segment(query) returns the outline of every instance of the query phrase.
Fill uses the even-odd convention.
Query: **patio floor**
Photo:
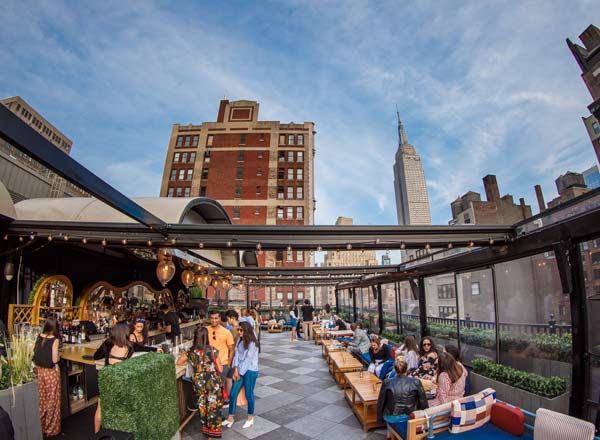
[[[333,440],[337,439],[352,440],[364,439],[381,440],[385,439],[385,430],[375,430],[365,434],[361,426],[346,402],[343,394],[333,380],[321,355],[321,347],[316,345],[313,341],[289,343],[289,332],[269,334],[265,330],[261,335],[261,353],[259,357],[259,376],[255,390],[255,424],[247,429],[241,429],[246,416],[246,407],[238,407],[236,414],[236,422],[232,428],[224,428],[223,439],[230,440],[271,440],[288,439],[292,440],[321,439]],[[203,439],[197,416],[185,427],[182,440]]]

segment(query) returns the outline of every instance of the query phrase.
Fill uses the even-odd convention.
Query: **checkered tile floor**
[[[365,433],[346,402],[343,395],[330,375],[321,354],[321,347],[316,345],[312,341],[289,343],[289,332],[270,334],[264,331],[261,335],[261,345],[262,351],[259,358],[259,376],[255,390],[256,401],[254,425],[247,429],[241,429],[246,416],[245,407],[239,407],[236,414],[236,422],[232,428],[224,428],[223,439],[230,440],[254,439],[259,440],[302,440],[306,439],[349,440],[367,439],[374,440],[384,440],[386,430],[377,430]],[[196,416],[186,427],[181,439],[185,440],[206,438],[201,434],[198,418]]]

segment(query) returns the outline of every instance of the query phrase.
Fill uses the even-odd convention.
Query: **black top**
[[[301,307],[302,317],[303,321],[312,321],[313,317],[314,309],[315,308],[310,305],[305,305]]]
[[[134,349],[130,346],[127,353],[125,357],[118,357],[110,354],[114,344],[110,339],[106,339],[102,344],[96,351],[92,357],[96,360],[105,359],[105,365],[110,365],[109,359],[116,359],[122,361],[129,359],[133,355]]]
[[[343,320],[339,319],[335,322],[335,323],[338,328],[338,330],[347,330],[347,328],[346,324]]]
[[[161,313],[159,314],[159,318],[163,323],[164,326],[171,325],[171,332],[165,335],[169,338],[173,338],[176,336],[180,336],[181,332],[179,324],[179,318],[178,314],[170,310],[167,314]]]
[[[49,337],[45,338],[40,335],[37,339],[35,344],[34,351],[34,355],[33,360],[36,366],[44,368],[54,368],[55,364],[52,359],[52,350],[53,344],[56,339],[55,337]]]
[[[428,405],[426,396],[420,380],[404,376],[397,376],[391,379],[387,379],[383,382],[378,399],[377,412],[377,423],[384,423],[383,415],[394,415],[409,414],[415,410],[426,409]]]
[[[379,351],[377,352],[371,347],[370,349],[369,347],[369,352],[371,359],[372,363],[376,363],[376,361],[384,362],[391,358],[391,352],[390,348],[387,344],[383,344],[385,345],[382,345]]]

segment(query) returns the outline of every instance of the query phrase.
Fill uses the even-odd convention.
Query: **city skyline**
[[[357,224],[396,224],[392,167],[396,141],[394,102],[398,102],[405,125],[410,127],[411,141],[419,149],[428,183],[433,224],[448,224],[451,201],[469,189],[481,191],[480,175],[497,174],[506,192],[523,194],[528,204],[535,205],[534,185],[540,182],[549,200],[555,194],[554,179],[568,170],[582,172],[595,162],[593,149],[580,118],[587,115],[589,96],[564,38],[575,39],[589,24],[597,22],[589,2],[561,2],[551,11],[542,11],[533,5],[499,6],[464,5],[456,15],[427,3],[406,5],[349,3],[347,8],[311,3],[307,6],[275,4],[263,14],[244,5],[221,10],[214,5],[183,3],[176,13],[151,2],[134,6],[86,5],[74,9],[63,3],[37,4],[24,8],[20,2],[3,3],[6,20],[0,34],[5,42],[0,51],[7,79],[0,86],[0,97],[20,95],[63,130],[78,145],[73,157],[129,196],[158,195],[171,124],[197,123],[214,118],[214,102],[224,97],[255,100],[264,104],[265,118],[286,121],[313,120],[319,129],[315,139],[316,224],[332,224],[338,215],[352,216]],[[366,31],[355,30],[362,22],[373,23]],[[200,18],[211,15],[210,24]]]

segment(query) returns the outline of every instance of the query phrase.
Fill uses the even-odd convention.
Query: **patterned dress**
[[[214,359],[219,357],[218,350],[207,347],[208,350],[187,351],[187,358],[194,370],[193,378],[194,386],[194,390],[197,397],[198,408],[203,434],[213,438],[220,438],[222,433],[221,422],[222,424],[223,392],[223,385],[222,380],[216,370]]]
[[[438,363],[439,359],[437,353],[433,352],[424,355],[419,357],[418,366],[410,375],[417,378],[429,380],[433,380],[437,377],[437,373]]]

